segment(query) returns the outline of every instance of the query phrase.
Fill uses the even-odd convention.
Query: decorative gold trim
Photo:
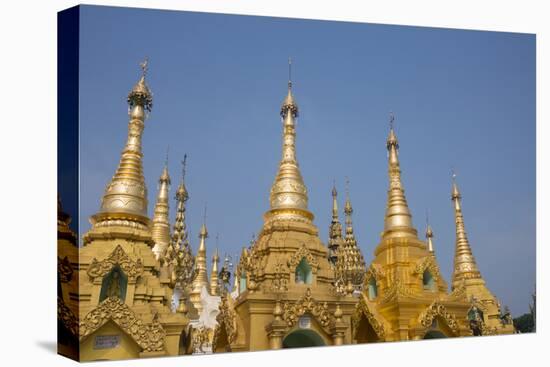
[[[352,314],[351,321],[355,339],[361,317],[364,315],[375,332],[380,340],[385,340],[385,330],[383,324],[379,322],[369,308],[368,305],[363,297],[361,297],[359,303],[356,305],[354,313]]]
[[[413,271],[413,275],[422,275],[426,270],[430,270],[429,271],[436,282],[439,281],[440,275],[439,268],[433,256],[426,256],[418,261]]]
[[[386,291],[384,296],[381,301],[381,304],[388,303],[397,300],[397,298],[402,297],[413,298],[417,298],[416,294],[408,287],[403,284],[400,278],[396,278],[391,285]]]
[[[445,300],[450,301],[467,301],[468,299],[464,280],[462,280],[460,284],[452,290],[452,292],[444,298]]]
[[[329,328],[334,324],[334,315],[329,312],[327,303],[325,302],[321,304],[314,300],[311,295],[311,289],[308,287],[304,296],[293,304],[286,302],[283,303],[283,313],[282,318],[287,324],[290,329],[298,322],[298,320],[301,316],[308,313],[315,317],[315,318],[326,331],[329,332]]]
[[[367,269],[365,275],[365,281],[364,279],[365,284],[369,282],[371,278],[374,278],[377,283],[379,281],[386,276],[385,272],[382,267],[378,266],[374,264],[371,264]]]
[[[111,297],[106,299],[96,308],[88,313],[79,324],[79,338],[81,342],[88,336],[97,330],[109,321],[113,321],[116,324],[134,340],[144,351],[151,352],[165,351],[165,346],[164,342],[166,334],[158,319],[158,313],[154,316],[151,324],[147,325],[140,319],[135,314],[128,306],[119,299],[115,297]]]
[[[57,297],[57,316],[58,320],[62,322],[65,327],[71,334],[75,336],[75,337],[79,335],[79,327],[78,320],[74,313],[68,308],[61,297]]]
[[[114,266],[119,265],[122,270],[128,278],[128,282],[135,282],[138,277],[143,273],[144,268],[141,259],[134,262],[124,251],[119,244],[112,253],[107,258],[102,261],[98,262],[96,258],[93,259],[86,273],[93,279],[97,277],[102,277],[111,271]]]
[[[299,264],[301,260],[305,257],[308,264],[311,267],[313,275],[317,272],[319,265],[317,260],[306,246],[304,242],[301,247],[296,251],[288,261],[287,264],[290,270],[294,271]]]
[[[219,312],[216,318],[218,323],[214,330],[214,334],[212,340],[212,350],[215,351],[216,349],[220,331],[223,326],[227,334],[228,344],[232,344],[236,339],[238,331],[237,326],[237,319],[236,314],[229,302],[228,297],[231,297],[226,295],[222,297],[219,307]]]
[[[432,325],[433,321],[436,317],[441,317],[456,336],[460,335],[459,334],[459,326],[455,316],[451,313],[447,311],[444,305],[436,301],[435,301],[422,313],[421,313],[418,319],[419,323],[425,328],[428,329]]]

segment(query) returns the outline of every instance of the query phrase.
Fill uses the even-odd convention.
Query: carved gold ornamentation
[[[383,324],[379,322],[374,315],[370,310],[365,300],[361,297],[359,302],[356,306],[353,314],[351,319],[352,325],[354,332],[354,338],[356,338],[356,334],[358,330],[359,323],[362,316],[365,316],[380,340],[384,340],[386,336],[385,331]]]
[[[70,331],[74,336],[78,336],[79,328],[78,319],[74,314],[66,305],[61,297],[57,297],[57,318],[62,322],[66,329]]]
[[[427,256],[418,261],[414,269],[413,274],[422,276],[425,271],[428,270],[436,282],[439,280],[440,274],[439,268],[433,256]]]
[[[73,269],[69,261],[67,256],[66,256],[62,259],[59,257],[57,257],[58,272],[60,279],[61,283],[66,283],[70,281],[72,278],[73,273]]]
[[[134,282],[143,272],[144,268],[140,258],[136,261],[134,261],[126,254],[119,244],[112,253],[104,260],[99,262],[94,258],[87,271],[87,274],[93,279],[97,277],[102,277],[111,271],[114,266],[118,265],[127,277],[130,282]]]
[[[433,321],[436,317],[441,317],[456,336],[460,335],[459,334],[459,326],[455,316],[447,311],[444,305],[436,301],[434,301],[418,318],[419,323],[426,329],[432,325]]]
[[[367,269],[365,275],[365,284],[369,282],[371,278],[374,278],[376,282],[378,282],[386,276],[385,272],[381,266],[375,264],[371,264]]]
[[[221,328],[225,328],[225,330],[229,344],[233,343],[236,339],[237,335],[237,319],[236,314],[228,298],[231,296],[227,296],[222,297],[219,307],[219,312],[216,318],[218,324],[215,329],[212,344],[213,351],[216,348]]]
[[[158,319],[158,313],[154,316],[151,324],[147,325],[135,315],[135,314],[127,305],[117,298],[107,298],[96,308],[88,313],[79,324],[80,338],[81,341],[104,325],[107,321],[112,321],[116,324],[136,342],[143,350],[148,352],[161,351],[165,350],[164,338],[166,334]]]
[[[467,301],[468,299],[464,280],[456,287],[455,287],[451,293],[445,297],[445,300],[452,301]]]
[[[384,297],[381,301],[382,304],[391,302],[397,300],[397,298],[401,297],[416,298],[414,291],[407,287],[403,284],[400,278],[396,278],[389,288],[385,293]]]
[[[313,274],[316,273],[319,266],[318,262],[316,258],[308,249],[304,243],[287,262],[288,267],[292,271],[296,269],[302,259],[305,258],[308,264],[311,268]]]
[[[275,266],[275,270],[274,277],[271,288],[275,292],[286,292],[288,289],[288,280],[287,278],[288,270],[283,263],[278,262]]]
[[[294,326],[302,315],[308,313],[315,317],[322,327],[327,331],[334,322],[334,315],[329,311],[327,303],[319,303],[312,298],[310,288],[308,288],[304,296],[293,304],[286,302],[283,303],[283,313],[282,318],[290,328]]]

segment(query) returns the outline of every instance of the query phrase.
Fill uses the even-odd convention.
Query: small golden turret
[[[266,214],[266,218],[273,219],[294,219],[310,221],[313,219],[313,215],[308,209],[308,199],[307,190],[302,177],[296,157],[296,150],[295,141],[296,137],[295,124],[295,119],[298,115],[298,107],[294,99],[292,92],[292,83],[290,79],[290,71],[291,63],[289,59],[289,72],[288,93],[282,104],[280,113],[283,120],[283,137],[282,158],[279,167],[278,173],[272,186],[270,196],[270,210]]]
[[[170,240],[169,206],[169,192],[171,183],[166,162],[159,180],[158,194],[157,197],[152,224],[152,237],[155,244],[153,250],[158,260],[164,254],[169,244]]]
[[[220,292],[219,291],[218,273],[219,255],[218,248],[216,248],[216,250],[212,258],[212,267],[210,279],[210,294],[213,296],[218,296]]]
[[[147,215],[147,189],[144,181],[142,159],[142,136],[146,114],[152,110],[152,95],[146,83],[147,61],[141,63],[142,71],[142,76],[128,95],[129,117],[128,134],[127,141],[122,153],[119,165],[111,181],[106,187],[99,212],[92,217],[91,221],[94,226],[123,226],[143,229],[147,229],[150,221]]]
[[[334,183],[332,193],[333,204],[332,205],[332,218],[329,229],[329,238],[328,242],[329,254],[329,260],[332,264],[336,264],[337,260],[337,256],[338,248],[343,244],[342,231],[342,226],[339,220],[339,216],[337,198],[337,191]]]
[[[336,276],[341,279],[342,285],[346,287],[346,292],[350,293],[355,289],[360,289],[362,285],[366,271],[366,266],[363,255],[358,247],[353,228],[352,218],[353,210],[348,190],[349,181],[346,180],[346,200],[344,210],[346,217],[345,221],[346,225],[344,244],[339,248],[336,266]]]
[[[208,233],[206,225],[206,207],[205,205],[204,219],[200,230],[199,237],[200,241],[199,246],[195,260],[195,278],[193,279],[191,293],[191,300],[196,308],[199,312],[202,310],[201,297],[201,292],[203,288],[209,291],[209,285],[207,271],[207,259],[206,240],[208,237]]]
[[[455,209],[456,239],[455,250],[454,267],[452,279],[452,284],[453,288],[457,286],[465,279],[482,279],[481,275],[479,271],[469,243],[465,229],[464,221],[461,206],[461,195],[456,182],[456,175],[453,171],[452,179],[453,178],[451,199],[453,200]]]
[[[393,128],[394,117],[392,113],[390,116],[390,132],[387,139],[388,161],[389,187],[384,226],[384,231],[382,236],[385,238],[394,237],[417,237],[417,231],[413,226],[410,211],[405,196],[403,186],[401,180],[401,172],[398,157],[398,152],[399,146],[397,138]]]

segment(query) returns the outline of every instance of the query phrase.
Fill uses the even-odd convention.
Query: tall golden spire
[[[152,224],[152,236],[155,246],[153,249],[157,258],[163,255],[170,241],[169,205],[169,191],[171,182],[167,165],[167,158],[161,175],[159,179],[158,193],[154,213]]]
[[[394,115],[390,113],[390,131],[387,139],[388,161],[389,187],[384,226],[383,238],[396,237],[416,237],[417,231],[413,227],[410,211],[407,204],[401,179],[401,172],[398,157],[398,152],[399,146],[397,138],[393,128],[394,119]]]
[[[218,270],[219,257],[218,246],[217,246],[214,254],[212,258],[212,267],[210,279],[210,294],[214,296],[215,296],[219,295]],[[218,235],[216,235],[216,242],[218,242]]]
[[[144,229],[150,224],[147,215],[147,191],[143,175],[142,160],[142,136],[146,114],[152,110],[152,95],[146,83],[147,60],[141,64],[142,72],[141,77],[128,96],[129,113],[130,119],[128,127],[128,135],[126,144],[121,156],[119,165],[111,181],[106,187],[99,212],[90,219],[94,226],[104,226],[113,225],[137,227]]]
[[[190,293],[200,296],[201,289],[205,286],[208,291],[209,287],[207,269],[206,239],[208,238],[208,232],[206,226],[206,206],[205,204],[203,223],[200,230],[199,236],[200,242],[199,246],[195,260],[195,277],[192,284],[192,292]],[[199,308],[196,304],[195,307]]]
[[[280,114],[283,120],[283,137],[282,158],[279,167],[278,173],[272,186],[270,194],[270,210],[267,214],[268,217],[278,219],[304,219],[309,221],[313,219],[313,215],[308,209],[308,201],[307,190],[302,177],[296,157],[296,151],[295,140],[296,136],[295,125],[295,120],[298,115],[298,107],[294,99],[292,92],[292,82],[290,79],[291,61],[289,58],[289,72],[288,93],[282,104]]]
[[[480,279],[482,278],[477,266],[475,259],[472,253],[465,229],[464,221],[461,206],[461,195],[456,182],[456,175],[453,171],[452,177],[453,181],[452,186],[452,193],[451,198],[454,202],[455,212],[456,236],[454,267],[452,279],[453,288],[457,286],[465,279]]]
[[[332,264],[336,264],[337,260],[337,256],[338,248],[343,244],[342,231],[342,226],[339,220],[339,216],[337,198],[337,191],[334,183],[332,191],[332,197],[333,201],[332,208],[332,218],[329,229],[329,238],[328,242],[329,252],[329,260]]]
[[[176,250],[180,250],[183,246],[188,245],[188,235],[186,225],[185,217],[186,207],[186,203],[189,199],[189,195],[185,185],[185,178],[187,159],[186,153],[182,162],[182,176],[181,181],[177,189],[175,197],[177,202],[177,207],[175,221],[173,227],[172,241],[176,247]]]

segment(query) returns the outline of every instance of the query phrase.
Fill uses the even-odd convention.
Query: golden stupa
[[[353,230],[353,209],[347,184],[344,208],[345,222],[341,225],[336,186],[332,191],[332,213],[327,244],[320,240],[313,213],[308,209],[308,192],[299,168],[296,150],[296,122],[299,112],[289,76],[288,91],[280,110],[283,127],[281,160],[271,190],[262,228],[248,248],[244,246],[234,273],[227,254],[220,269],[218,249],[213,255],[210,278],[208,274],[206,211],[200,231],[197,253],[193,255],[186,224],[186,206],[189,196],[185,183],[186,155],[183,161],[182,178],[176,190],[175,221],[171,227],[169,219],[170,177],[166,160],[159,179],[158,192],[152,218],[148,217],[147,190],[142,169],[142,137],[146,118],[152,107],[152,95],[146,82],[146,61],[141,77],[128,96],[129,114],[128,135],[116,172],[106,187],[98,213],[91,217],[92,228],[82,236],[82,247],[78,247],[77,235],[69,229],[70,216],[64,212],[58,199],[58,333],[60,354],[84,361],[287,348],[512,333],[514,329],[509,315],[502,314],[499,302],[488,289],[477,266],[466,234],[459,190],[453,174],[452,188],[456,225],[456,251],[450,292],[440,271],[434,250],[433,231],[428,224],[425,241],[419,238],[404,194],[399,161],[399,147],[392,116],[387,141],[389,186],[383,233],[368,267]]]
[[[264,214],[264,224],[255,243],[247,249],[243,248],[235,276],[235,291],[222,297],[213,347],[214,352],[256,350],[420,339],[514,333],[509,315],[502,315],[498,301],[487,288],[478,270],[465,233],[458,190],[453,182],[453,195],[457,232],[455,266],[451,293],[440,271],[434,251],[433,231],[428,224],[425,241],[418,238],[404,192],[398,155],[399,145],[393,126],[393,114],[387,140],[389,187],[384,226],[380,242],[375,248],[373,260],[367,268],[353,232],[351,216],[353,211],[348,194],[344,208],[346,229],[344,237],[339,219],[336,187],[332,191],[333,207],[327,247],[320,239],[308,206],[307,190],[298,166],[295,143],[295,119],[299,114],[289,81],[288,92],[281,109],[283,121],[283,151],[279,169],[270,193],[270,209]]]

